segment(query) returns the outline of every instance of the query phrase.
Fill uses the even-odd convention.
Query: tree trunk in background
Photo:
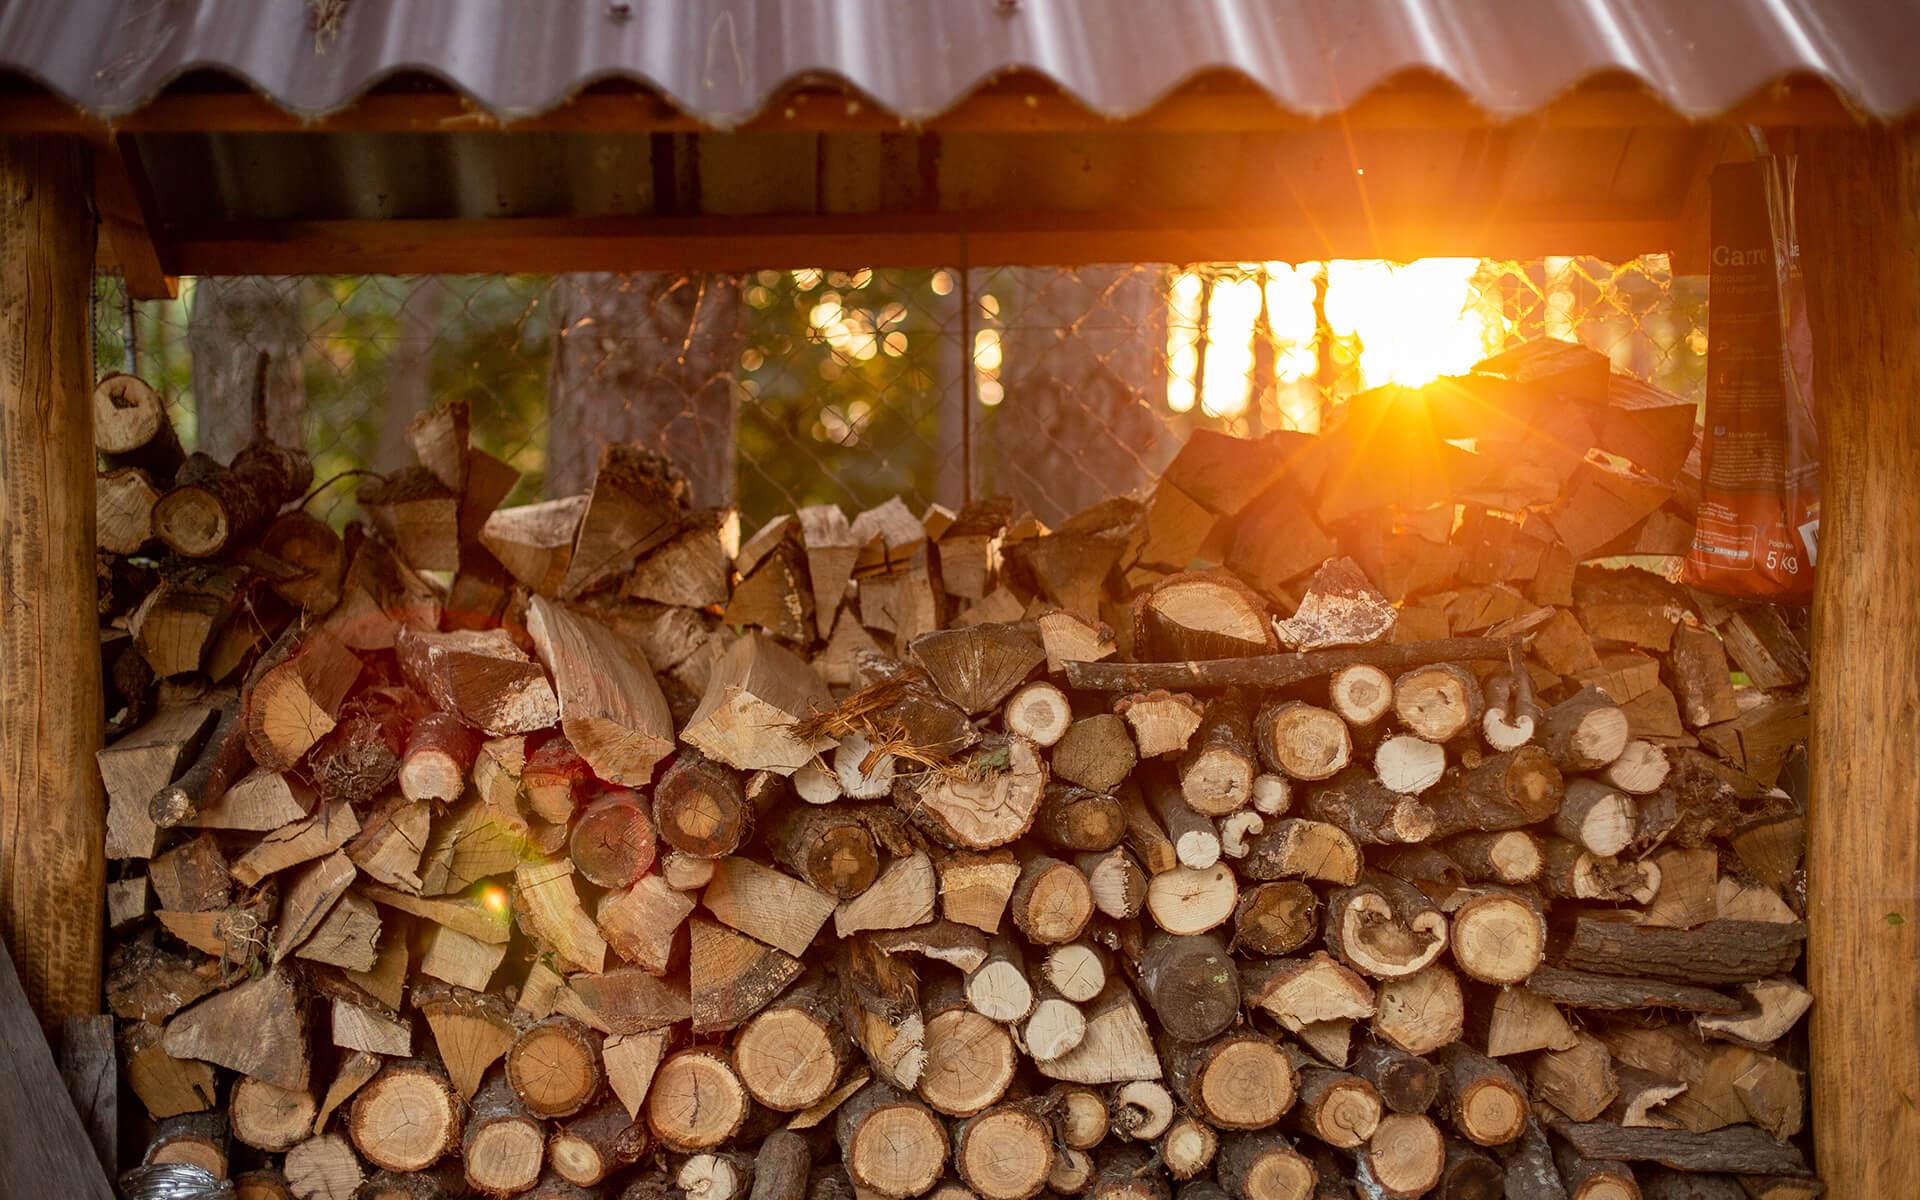
[[[549,373],[550,418],[547,493],[555,498],[588,489],[603,445],[611,441],[629,442],[666,454],[687,475],[696,505],[717,506],[734,502],[737,400],[734,376],[743,342],[739,281],[731,277],[593,273],[557,276],[554,285],[554,324],[558,332]]]
[[[251,403],[257,353],[265,349],[272,357],[267,386],[268,429],[275,442],[306,450],[304,423],[306,401],[301,356],[307,342],[301,303],[304,288],[298,279],[252,276],[227,278],[203,277],[195,283],[188,335],[196,409],[197,449],[226,463],[253,438]]]
[[[385,474],[411,465],[416,459],[405,433],[413,417],[431,405],[432,350],[438,331],[446,288],[441,276],[421,276],[413,281],[396,315],[397,341],[387,363],[386,392],[372,467]]]
[[[938,347],[932,386],[936,389],[937,419],[934,452],[933,500],[956,510],[965,505],[968,485],[966,452],[967,424],[972,413],[973,401],[970,384],[971,356],[963,335],[959,270],[953,270],[954,286],[946,296],[932,295],[927,303],[927,315]]]
[[[1104,498],[1145,485],[1177,450],[1176,439],[1163,422],[1167,317],[1164,280],[1159,270],[1123,266],[1072,270],[1022,269],[1011,272],[1013,295],[1003,300],[1011,320],[1002,337],[1004,398],[992,420],[997,489],[1027,502],[1041,519],[1053,524]]]

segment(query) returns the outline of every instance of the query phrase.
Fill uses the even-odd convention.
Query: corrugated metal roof
[[[1032,72],[1053,81],[1095,113],[1117,118],[1138,114],[1187,81],[1213,72],[1236,72],[1297,114],[1325,115],[1408,73],[1443,77],[1495,117],[1524,115],[1595,75],[1635,78],[1683,117],[1715,117],[1783,78],[1804,75],[1824,80],[1857,111],[1891,120],[1920,105],[1920,0],[625,0],[345,0],[333,36],[315,33],[307,0],[0,0],[0,70],[30,78],[88,114],[109,119],[135,111],[184,75],[204,71],[233,78],[300,116],[326,116],[396,75],[431,75],[504,120],[543,114],[597,81],[624,79],[652,89],[715,129],[739,126],[796,83],[837,80],[912,123],[935,119],[982,85],[1013,72]]]

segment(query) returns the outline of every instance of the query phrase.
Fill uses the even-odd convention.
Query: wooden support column
[[[1816,1155],[1832,1197],[1910,1196],[1920,1175],[1920,130],[1909,128],[1811,132],[1797,140],[1799,227],[1809,291],[1817,397],[1824,429],[1824,490],[1813,651],[1812,786],[1808,872],[1809,980],[1817,999],[1812,1014],[1812,1088]]]
[[[87,183],[85,147],[76,138],[0,138],[0,926],[29,1000],[43,1023],[100,1010],[105,807],[95,756],[102,740],[102,686],[95,612],[94,456],[88,371],[88,298],[95,229]]]

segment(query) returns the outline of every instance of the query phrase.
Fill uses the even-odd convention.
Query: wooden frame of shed
[[[1203,77],[1124,122],[1094,116],[1045,80],[1017,75],[982,88],[939,119],[912,128],[839,86],[799,86],[740,129],[717,133],[640,87],[592,88],[552,112],[508,126],[445,88],[376,90],[343,112],[306,123],[247,90],[173,90],[111,124],[44,93],[0,96],[0,582],[4,582],[0,923],[42,1020],[99,1010],[104,803],[93,757],[102,737],[94,593],[88,287],[95,263],[118,266],[136,297],[167,295],[179,274],[727,269],[821,265],[941,265],[1568,254],[1621,258],[1663,250],[1694,271],[1706,260],[1706,177],[1713,163],[1753,152],[1755,136],[1799,154],[1800,229],[1811,301],[1826,483],[1813,654],[1808,967],[1814,993],[1812,1079],[1818,1166],[1836,1197],[1906,1195],[1920,1168],[1920,510],[1920,130],[1859,121],[1824,83],[1789,80],[1706,124],[1686,121],[1628,79],[1593,78],[1527,118],[1498,125],[1446,84],[1418,78],[1378,89],[1332,119],[1299,118],[1242,80]],[[618,144],[645,172],[645,201],[483,214],[416,197],[404,211],[304,211],[243,190],[221,210],[166,168],[196,153],[276,164],[312,156],[314,180],[340,168],[329,149],[402,156],[449,145],[495,163],[524,151],[560,154],[579,138]]]

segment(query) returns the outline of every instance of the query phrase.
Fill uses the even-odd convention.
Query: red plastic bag
[[[1820,516],[1820,450],[1811,392],[1811,349],[1792,213],[1793,160],[1770,155],[1754,161],[1717,166],[1712,177],[1708,379],[1701,451],[1702,495],[1684,575],[1686,582],[1704,590],[1747,598],[1803,602],[1811,598]]]

